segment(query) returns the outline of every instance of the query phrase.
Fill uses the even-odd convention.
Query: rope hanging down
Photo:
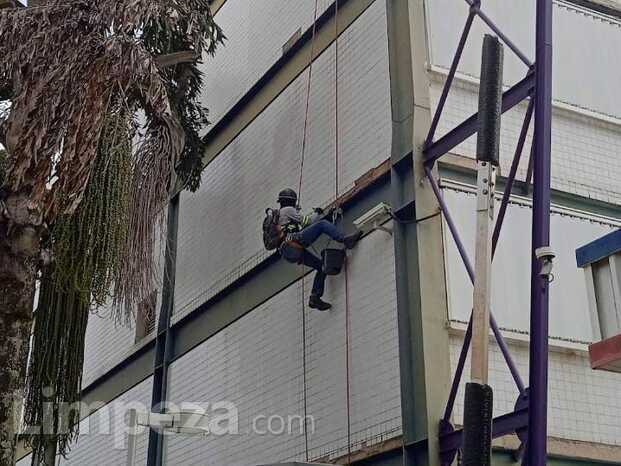
[[[303,176],[303,172],[306,149],[308,126],[309,108],[311,88],[314,57],[318,9],[318,0],[315,0],[313,24],[310,48],[309,73],[306,92],[305,115],[304,119],[301,155],[298,189],[298,197],[300,203],[301,201]]]
[[[350,322],[348,265],[346,260],[344,266],[345,304],[345,347],[346,369],[346,406],[347,428],[347,465],[351,464],[352,445],[351,438],[351,388],[350,365]],[[335,19],[334,24],[335,28],[334,32],[335,36],[335,76],[334,80],[335,84],[335,187],[335,199],[338,199],[339,193],[339,156],[340,152],[339,135],[339,40],[339,0],[335,0]]]
[[[345,315],[346,397],[347,435],[347,450],[348,454],[347,465],[351,464],[352,445],[351,438],[351,404],[350,359],[350,325],[348,268],[346,262],[344,267],[345,289]],[[302,198],[303,173],[307,144],[310,98],[314,57],[318,6],[318,0],[315,0],[314,15],[310,52],[309,74],[306,92],[305,112],[303,130],[298,189],[298,199]],[[338,110],[339,106],[338,80],[339,66],[339,1],[335,0],[335,15],[334,19],[335,31],[335,149],[335,199],[338,199],[339,191],[339,118]],[[302,296],[302,328],[303,350],[303,396],[305,423],[304,431],[305,435],[305,453],[306,461],[309,461],[309,442],[307,424],[308,413],[307,398],[307,380],[306,376],[307,370],[306,333],[305,291],[304,278],[301,285]],[[306,274],[303,266],[303,276]]]
[[[298,190],[298,199],[300,202],[302,194],[303,172],[307,138],[310,96],[312,79],[312,73],[314,58],[318,8],[318,0],[315,0],[312,33],[310,48],[309,69],[309,73],[306,94],[305,112],[303,130]],[[307,363],[306,340],[307,329],[306,328],[305,293],[304,279],[305,273],[305,266],[302,264],[301,304],[302,316],[302,327],[303,359],[302,363],[303,367],[303,399],[304,423],[305,458],[308,463],[309,459],[309,440],[307,424],[308,420],[307,387]]]

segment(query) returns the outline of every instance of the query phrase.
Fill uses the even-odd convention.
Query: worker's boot
[[[360,231],[356,231],[358,232],[352,234],[345,237],[343,243],[347,249],[353,249],[362,237],[364,232]]]
[[[319,296],[315,295],[311,295],[309,301],[309,307],[321,311],[329,310],[332,306],[328,303],[323,301]]]

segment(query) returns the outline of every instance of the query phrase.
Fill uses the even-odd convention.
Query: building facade
[[[87,333],[84,375],[84,402],[91,407],[82,421],[80,438],[61,465],[115,465],[127,462],[127,410],[147,410],[162,403],[182,409],[203,409],[211,419],[224,419],[224,432],[202,436],[137,434],[135,464],[245,466],[302,461],[389,465],[404,464],[404,455],[420,464],[438,465],[437,425],[445,405],[472,305],[472,288],[450,233],[420,169],[420,146],[438,101],[469,6],[461,0],[339,0],[337,8],[328,0],[213,0],[216,18],[229,40],[205,65],[205,100],[212,115],[201,188],[195,193],[183,192],[172,200],[160,260],[162,277],[156,307],[159,318],[152,333],[140,322],[132,329],[113,324],[103,309],[90,317]],[[554,75],[551,244],[557,254],[550,304],[548,447],[550,465],[621,464],[621,375],[590,370],[587,347],[604,333],[589,307],[584,273],[575,264],[574,249],[621,226],[621,61],[621,4],[592,0],[554,0]],[[306,308],[312,275],[263,250],[260,227],[265,208],[274,205],[279,189],[297,186],[302,176],[301,202],[305,207],[325,206],[338,199],[344,207],[344,227],[382,201],[407,221],[388,223],[393,235],[380,230],[369,233],[348,256],[347,273],[328,278],[327,297],[334,309],[321,313]],[[494,262],[493,312],[524,379],[528,380],[531,192],[527,181],[531,128]],[[474,256],[475,212],[475,137],[471,137],[441,160],[437,169],[444,195],[470,255]],[[440,137],[476,111],[481,43],[486,26],[476,19],[436,134]],[[534,58],[535,1],[485,0],[485,10],[521,48]],[[518,394],[497,345],[491,344],[490,374],[496,416],[513,410]],[[523,103],[503,115],[501,138],[501,175],[507,175],[527,105]],[[494,464],[515,464],[519,442],[515,434],[495,441]],[[504,80],[507,87],[522,79],[528,70],[507,51]],[[452,423],[462,424],[463,392],[460,387]]]

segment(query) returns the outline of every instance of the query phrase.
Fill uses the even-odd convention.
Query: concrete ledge
[[[368,446],[363,443],[358,450],[352,451],[352,455],[346,455],[337,458],[330,462],[333,464],[344,464],[355,463],[373,458],[395,450],[401,450],[403,447],[402,437],[396,437],[377,443]]]
[[[618,18],[621,18],[621,0],[566,0],[570,3],[605,14],[611,16]]]
[[[583,461],[591,465],[594,460],[599,464],[620,464],[621,460],[621,446],[565,439],[553,437],[548,437],[548,456],[554,458]],[[520,442],[517,436],[513,435],[497,439],[493,443],[494,449],[515,451],[519,448]]]
[[[581,356],[585,357],[588,350],[588,342],[573,341],[568,339],[562,339],[558,337],[550,336],[549,338],[550,352],[554,352]],[[529,333],[525,331],[518,331],[500,327],[500,330],[506,342],[521,348],[528,349],[530,340]],[[448,330],[450,335],[463,337],[466,332],[468,324],[463,321],[453,320],[447,321]],[[490,341],[496,342],[495,337],[490,333]]]
[[[621,334],[590,345],[589,348],[589,352],[591,367],[595,369],[621,373]]]

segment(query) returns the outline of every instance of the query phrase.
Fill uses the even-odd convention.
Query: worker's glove
[[[316,207],[313,209],[316,214],[320,215],[324,215],[324,211],[323,209],[319,207]]]

